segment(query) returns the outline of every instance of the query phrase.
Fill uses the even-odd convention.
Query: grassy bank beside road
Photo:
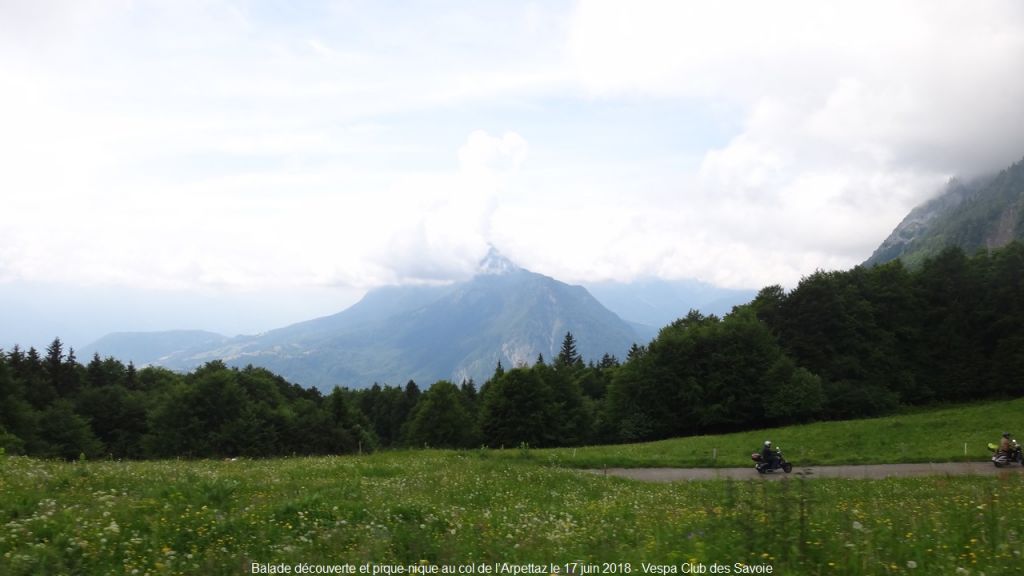
[[[1004,431],[1019,433],[1024,442],[1024,398],[1010,401],[983,403],[926,410],[880,418],[818,423],[721,435],[688,437],[640,444],[529,450],[528,457],[542,462],[569,467],[730,467],[751,465],[750,453],[758,450],[766,439],[781,447],[787,459],[797,465],[829,465],[916,462],[977,461],[989,459],[988,442],[997,442]],[[523,453],[506,450],[501,454],[506,457],[522,457]]]

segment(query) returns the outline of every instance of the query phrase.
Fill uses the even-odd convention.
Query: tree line
[[[910,270],[897,260],[880,266],[810,274],[788,293],[781,286],[764,287],[753,301],[720,318],[694,311],[663,328],[651,343],[634,345],[623,362],[611,355],[586,363],[576,351],[575,338],[567,333],[557,357],[507,369],[498,362],[492,376],[478,388],[475,382],[435,382],[424,391],[412,380],[403,386],[378,385],[358,390],[336,388],[328,394],[298,386],[260,367],[232,368],[214,361],[184,375],[157,367],[136,368],[114,359],[95,356],[84,366],[57,338],[41,355],[36,349],[0,351],[0,447],[9,452],[61,458],[145,458],[307,455],[349,453],[396,447],[540,447],[640,441],[829,419],[882,415],[904,406],[1024,395],[1024,245],[1015,244],[969,257],[954,247]]]
[[[262,368],[231,369],[221,362],[211,362],[185,375],[157,367],[135,368],[112,358],[102,359],[97,355],[85,366],[77,362],[72,349],[65,353],[61,341],[56,338],[41,356],[34,348],[24,352],[17,348],[0,355],[0,447],[7,452],[68,459],[83,457],[144,458],[300,455],[346,453],[375,448],[375,440],[363,415],[350,404],[347,394],[340,389],[326,395],[293,384]]]

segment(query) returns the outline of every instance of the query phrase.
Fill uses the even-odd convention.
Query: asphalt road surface
[[[752,466],[741,468],[617,468],[593,469],[587,471],[599,475],[614,476],[652,482],[663,482],[722,479],[779,479],[784,477],[797,478],[854,478],[877,479],[892,477],[978,475],[1024,474],[1024,467],[1016,465],[997,469],[990,461],[980,462],[959,462],[828,466],[795,466],[789,475],[780,470],[760,475]]]

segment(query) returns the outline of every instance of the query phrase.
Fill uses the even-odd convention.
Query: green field
[[[325,568],[352,566],[354,570],[414,565],[422,573],[456,573],[499,563],[559,565],[577,563],[597,574],[645,574],[644,563],[712,572],[716,564],[731,568],[771,566],[774,574],[1019,574],[1024,568],[1024,476],[849,480],[727,481],[649,484],[589,474],[549,464],[572,458],[572,450],[509,450],[395,452],[361,456],[253,461],[59,462],[0,456],[0,574],[245,574],[254,567]],[[863,444],[853,446],[870,461],[885,461],[892,453],[886,441],[922,438],[922,451],[940,460],[962,456],[939,442],[921,426],[942,426],[951,435],[968,433],[966,428],[1022,413],[1020,402],[990,406],[976,406],[869,421],[792,428],[770,432],[795,459],[802,439],[828,445],[829,438],[861,437]],[[745,454],[727,455],[726,450],[750,451],[765,432],[625,447],[577,449],[574,464],[642,464],[687,462],[684,455],[713,445],[720,447],[719,464],[745,463]],[[818,462],[830,461],[822,445]]]

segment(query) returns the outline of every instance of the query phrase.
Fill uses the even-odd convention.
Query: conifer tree
[[[575,339],[571,332],[567,332],[563,340],[563,344],[554,364],[559,367],[568,367],[575,366],[581,359],[577,351]]]

